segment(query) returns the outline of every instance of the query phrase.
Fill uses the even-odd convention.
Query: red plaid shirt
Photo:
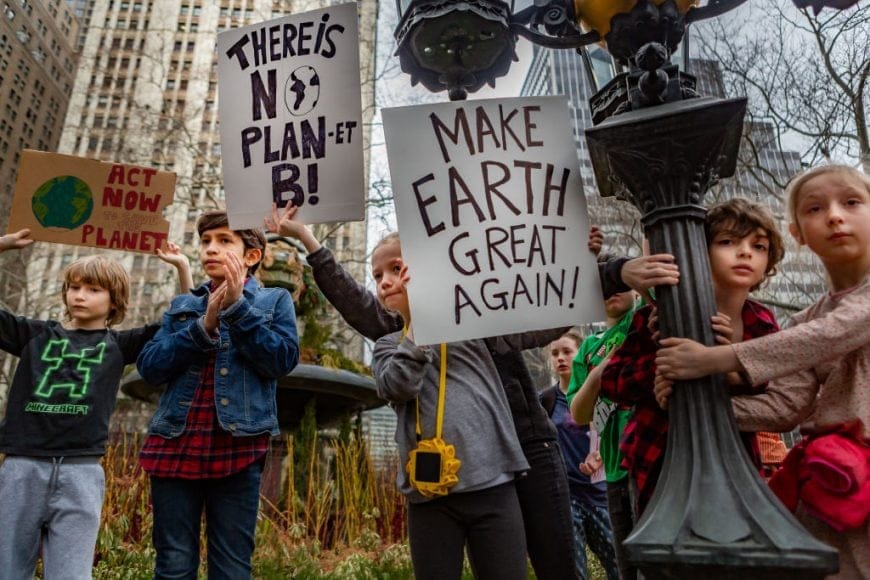
[[[615,351],[602,375],[600,394],[615,402],[634,406],[634,411],[623,433],[620,448],[624,455],[623,467],[629,470],[637,485],[638,491],[638,511],[642,513],[653,492],[662,467],[669,423],[667,412],[660,408],[654,396],[655,360],[657,348],[648,327],[648,321],[653,307],[647,306],[636,312],[625,340],[621,347]],[[778,330],[778,325],[771,311],[757,302],[746,300],[742,311],[743,341],[769,334]],[[761,465],[758,447],[754,433],[740,433],[756,467]],[[757,387],[731,386],[732,395],[761,393],[767,385]]]
[[[263,457],[268,450],[270,439],[269,433],[253,436],[235,437],[221,427],[217,417],[214,393],[214,369],[215,357],[213,353],[204,368],[188,412],[184,431],[179,437],[168,439],[155,435],[148,436],[140,452],[140,463],[143,469],[152,476],[169,478],[200,479],[222,478],[239,472]]]

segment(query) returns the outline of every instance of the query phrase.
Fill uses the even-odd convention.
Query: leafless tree
[[[750,133],[743,148],[741,164],[761,180],[773,180],[781,192],[782,177],[770,173],[761,159],[774,143],[779,151],[799,148],[802,161],[806,166],[833,160],[860,165],[865,172],[870,172],[870,143],[867,114],[870,101],[867,84],[870,73],[870,6],[865,2],[843,11],[823,10],[817,15],[806,9],[799,10],[788,0],[776,0],[772,2],[747,3],[734,17],[715,19],[705,24],[698,35],[701,55],[720,63],[731,94],[743,94],[749,97],[748,125],[765,128],[756,134]]]

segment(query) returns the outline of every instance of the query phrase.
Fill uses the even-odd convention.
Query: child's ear
[[[255,264],[259,263],[261,261],[263,253],[261,249],[253,248],[249,248],[245,250],[244,259],[245,265],[249,268]]]
[[[803,238],[802,234],[798,225],[794,223],[789,223],[789,231],[795,240],[799,245],[805,245],[805,242]]]

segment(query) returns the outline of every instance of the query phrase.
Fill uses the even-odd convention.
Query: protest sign
[[[173,201],[176,177],[173,173],[133,165],[108,163],[72,156],[24,149],[20,162],[10,218],[9,231],[30,228],[32,239],[99,248],[123,250],[151,254],[168,239],[169,223],[163,216],[164,209]]]
[[[383,110],[387,148],[403,256],[408,264],[411,280],[408,290],[415,341],[422,345],[599,321],[605,319],[595,257],[586,249],[589,227],[567,102],[563,96],[457,102]]]
[[[222,166],[229,224],[235,229],[262,227],[274,201],[282,208],[291,200],[300,208],[299,218],[309,223],[364,220],[363,130],[362,126],[357,12],[356,4],[345,4],[289,16],[219,33],[217,43],[219,83],[219,106]]]

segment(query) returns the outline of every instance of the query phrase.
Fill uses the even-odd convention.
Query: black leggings
[[[514,482],[482,490],[452,494],[426,502],[408,504],[408,527],[413,568],[416,580],[449,580],[461,578],[464,556],[464,548],[467,542],[470,557],[473,561],[476,577],[482,580],[518,580],[527,578],[523,522]]]

